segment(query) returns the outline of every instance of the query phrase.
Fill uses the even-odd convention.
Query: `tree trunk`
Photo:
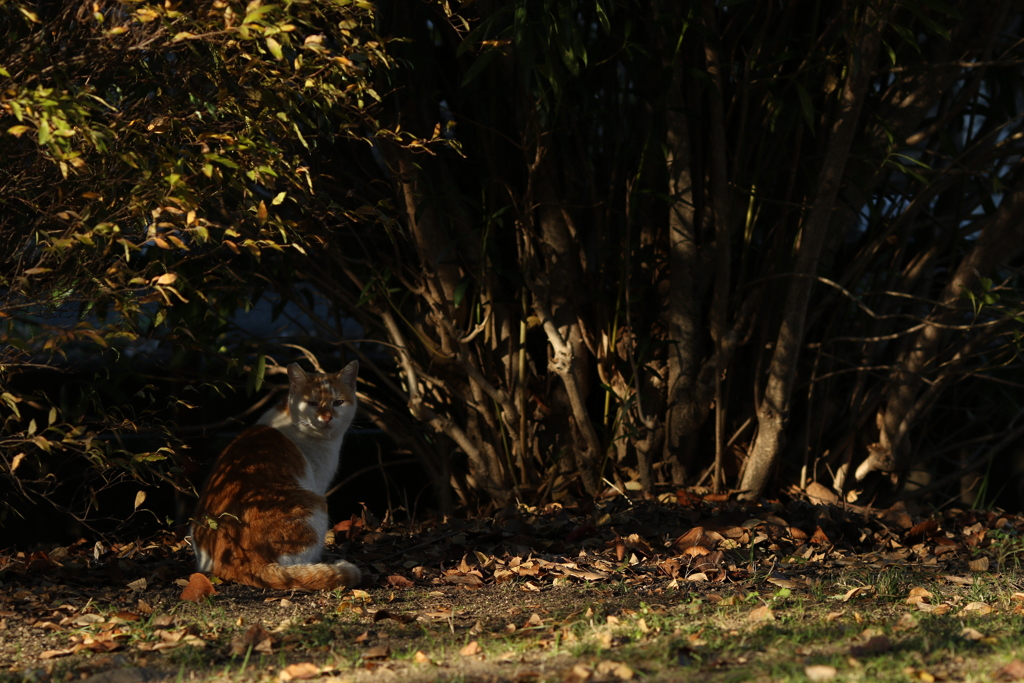
[[[683,486],[693,462],[697,433],[706,417],[706,409],[702,414],[696,388],[697,377],[701,362],[701,314],[696,285],[699,263],[688,117],[684,95],[683,68],[680,55],[676,54],[674,60],[666,65],[673,72],[666,99],[666,161],[670,202],[668,218],[669,236],[669,286],[667,302],[663,315],[671,344],[669,348],[665,456],[669,463],[673,485]],[[672,20],[672,27],[679,32],[683,29],[678,10],[673,4],[672,11],[666,13],[666,20]],[[679,38],[670,34],[664,42],[666,51]]]
[[[848,74],[823,161],[814,202],[800,234],[793,278],[788,288],[781,324],[768,372],[768,380],[762,400],[757,409],[758,433],[747,460],[740,486],[745,499],[756,499],[764,491],[784,443],[784,431],[789,415],[792,386],[803,341],[806,316],[822,246],[825,240],[873,68],[880,46],[884,19],[873,10],[866,10],[860,32],[847,63]]]

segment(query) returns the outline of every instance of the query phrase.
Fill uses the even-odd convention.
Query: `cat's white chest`
[[[298,482],[300,486],[321,496],[325,494],[338,469],[343,435],[334,439],[319,441],[306,440],[305,442],[297,444],[305,457],[307,466],[305,474]]]

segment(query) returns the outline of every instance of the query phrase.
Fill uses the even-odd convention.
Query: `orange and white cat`
[[[349,562],[319,563],[329,522],[325,494],[337,470],[342,442],[356,411],[357,362],[353,361],[337,374],[307,374],[296,363],[288,366],[289,392],[286,400],[263,415],[257,425],[244,430],[217,459],[193,517],[192,540],[199,572],[212,573],[221,578],[262,588],[319,590],[353,586],[360,581],[360,570]]]

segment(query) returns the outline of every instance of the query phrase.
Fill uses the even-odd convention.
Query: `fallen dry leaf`
[[[217,593],[216,589],[213,586],[208,577],[201,573],[196,572],[191,575],[187,584],[180,595],[180,599],[184,601],[198,602],[203,598]]]
[[[942,615],[947,613],[951,610],[951,606],[945,603],[937,605],[933,605],[926,603],[920,603],[916,606],[918,610],[930,613],[936,615]]]
[[[944,575],[942,578],[952,583],[959,585],[973,585],[974,581],[973,577],[960,577],[952,575]]]
[[[986,556],[981,556],[968,562],[968,566],[972,572],[984,572],[989,570],[989,558]]]
[[[811,481],[807,485],[805,492],[812,502],[820,504],[833,504],[838,502],[838,498],[834,492],[829,488],[815,481]]]
[[[629,680],[634,677],[634,673],[630,667],[623,663],[609,660],[600,661],[596,666],[597,673],[606,676],[611,675],[622,680]]]
[[[919,624],[918,620],[911,614],[907,613],[902,615],[895,625],[893,626],[893,630],[900,631],[910,630],[916,628]]]
[[[838,672],[836,668],[828,665],[810,665],[805,668],[805,674],[810,681],[826,681],[830,680],[836,676]]]
[[[842,596],[833,596],[835,600],[838,599],[843,602],[847,602],[856,597],[873,593],[875,589],[873,585],[868,585],[866,586],[861,586],[853,588],[847,591],[847,593]]]
[[[762,605],[755,608],[748,614],[748,620],[756,622],[765,621],[775,621],[775,616],[769,605]]]
[[[593,670],[589,667],[583,664],[575,664],[564,676],[564,681],[567,683],[581,683],[590,679],[593,675]]]
[[[672,546],[680,552],[690,547],[701,545],[704,538],[704,527],[697,526],[677,538],[673,541]]]
[[[316,665],[310,662],[304,662],[289,665],[280,671],[278,675],[279,680],[285,682],[293,680],[304,680],[318,677],[321,672],[320,668]]]
[[[92,613],[87,613],[74,618],[71,623],[77,626],[85,626],[102,623],[106,621],[104,617],[98,614]]]
[[[1024,680],[1024,661],[1016,659],[1003,666],[996,674],[997,680],[1010,681]]]
[[[781,588],[791,589],[791,590],[800,588],[802,584],[796,581],[794,581],[783,576],[772,575],[768,577],[767,581]]]
[[[909,595],[905,602],[912,605],[917,605],[923,603],[930,603],[933,596],[934,595],[923,587],[915,587],[910,590]]]
[[[971,602],[964,606],[964,607],[958,614],[958,616],[964,616],[970,614],[987,615],[996,611],[988,604],[981,602]]]
[[[414,582],[406,577],[399,575],[389,575],[386,580],[389,585],[400,588],[410,588],[415,586]]]
[[[422,664],[434,664],[430,657],[423,652],[419,650],[412,656],[415,663]]]
[[[373,616],[373,622],[375,623],[384,619],[390,619],[396,621],[401,624],[407,624],[416,620],[416,615],[407,613],[397,613],[382,609],[376,611]]]
[[[267,631],[259,624],[254,624],[243,634],[241,634],[232,639],[229,649],[230,654],[234,656],[245,655],[250,647],[255,651],[269,654],[272,653],[273,640],[273,635]]]
[[[925,537],[934,534],[938,528],[938,520],[934,519],[929,519],[914,526],[907,532],[904,538],[906,543],[912,543],[920,541]]]
[[[460,655],[464,657],[474,656],[479,654],[482,649],[477,640],[471,641],[460,650]]]
[[[363,660],[378,659],[384,659],[390,657],[390,648],[386,645],[376,645],[368,648],[361,656]]]

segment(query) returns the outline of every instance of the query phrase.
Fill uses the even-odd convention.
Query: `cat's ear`
[[[356,385],[356,381],[358,372],[358,361],[352,361],[341,370],[338,375],[342,383],[354,389]]]
[[[297,390],[309,383],[309,378],[306,372],[296,363],[288,365],[287,370],[291,389]]]

